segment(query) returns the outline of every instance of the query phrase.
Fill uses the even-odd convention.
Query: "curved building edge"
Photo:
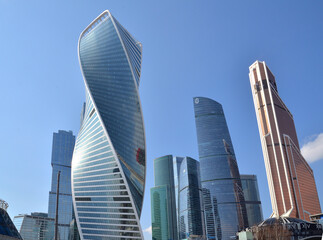
[[[107,9],[106,11],[102,13],[108,12],[110,14],[112,22],[115,28],[124,51],[127,58],[128,63],[131,70],[132,76],[133,81],[136,88],[136,91],[140,108],[140,112],[141,114],[144,140],[145,150],[145,161],[147,161],[146,141],[146,136],[145,131],[144,120],[143,115],[141,101],[138,86],[136,80],[135,81],[134,71],[130,62],[130,60],[123,42],[118,29],[114,21],[114,19],[110,12]],[[143,199],[141,209],[143,208],[144,199],[145,189],[145,185],[144,183],[143,190]],[[146,179],[146,175],[147,167],[145,167],[144,180]],[[136,42],[140,43],[141,49],[142,52],[142,44],[138,41]],[[140,216],[139,217],[140,219]]]
[[[112,16],[109,10],[105,10],[97,17],[84,29],[80,35],[78,42],[78,46],[77,50],[78,54],[78,58],[85,86],[85,91],[88,93],[93,105],[93,107],[97,113],[100,123],[103,129],[105,135],[112,150],[113,156],[117,164],[121,174],[132,204],[132,208],[135,213],[136,220],[138,224],[139,230],[141,235],[141,239],[144,239],[142,230],[140,222],[140,217],[135,206],[136,206],[133,199],[124,171],[117,156],[116,152],[109,135],[104,124],[95,102],[93,98],[85,77],[82,66],[80,56],[80,44],[81,40],[90,28],[94,26],[101,17],[107,14],[107,18],[111,18],[111,20],[117,33],[118,33],[118,37],[122,45],[125,52],[132,75],[132,78],[135,84],[137,93],[138,99],[140,106],[141,115],[143,127],[143,131],[145,146],[145,161],[147,161],[145,128],[144,125],[142,109],[138,88],[137,84],[135,80],[132,67],[129,61],[129,58],[124,46],[123,42],[121,38],[117,27],[116,26]],[[72,188],[73,206],[75,210],[75,214],[77,226],[80,232],[79,233],[81,240],[84,240],[83,235],[81,231],[82,227],[80,225],[78,213],[75,200],[73,169],[72,171],[71,182]],[[144,182],[143,189],[143,199],[144,199],[145,188],[146,170],[145,166]],[[129,236],[125,237],[119,236],[122,238],[129,238]],[[73,168],[73,159],[72,161],[72,170]],[[142,203],[141,210],[143,206],[143,200]]]

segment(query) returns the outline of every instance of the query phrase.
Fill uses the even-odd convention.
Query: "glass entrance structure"
[[[72,162],[72,193],[76,219],[81,239],[143,239],[140,223],[140,217],[142,208],[145,184],[146,162],[146,149],[144,127],[141,107],[138,90],[140,77],[142,45],[132,37],[108,11],[103,11],[82,33],[79,40],[79,59],[85,83],[86,97],[86,102],[83,120],[76,142]]]

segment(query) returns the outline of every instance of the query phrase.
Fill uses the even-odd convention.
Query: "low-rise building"
[[[48,218],[48,214],[46,213],[31,213],[30,215],[26,214],[22,214],[14,217],[14,221],[13,221],[19,232],[23,240],[50,240],[54,239],[54,219],[52,218]]]

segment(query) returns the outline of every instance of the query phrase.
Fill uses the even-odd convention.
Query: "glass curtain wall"
[[[190,239],[203,237],[204,233],[204,228],[202,216],[201,188],[199,178],[199,162],[189,157],[176,157],[171,155],[167,155],[154,160],[154,167],[155,187],[151,189],[152,236],[154,240],[161,239]]]
[[[154,171],[155,187],[151,189],[151,197],[152,219],[152,229],[153,239],[158,240],[167,239],[178,240],[177,223],[176,200],[175,193],[174,176],[173,159],[173,155],[167,155],[154,160]]]
[[[48,214],[46,213],[31,213],[31,215],[23,215],[15,216],[13,221],[17,228],[23,240],[53,240],[54,238],[54,219],[52,218],[48,218]],[[64,240],[60,238],[60,236],[59,235],[59,239]]]
[[[180,239],[195,238],[199,238],[203,237],[204,233],[204,228],[202,216],[202,207],[201,194],[202,194],[200,182],[200,169],[199,162],[194,159],[189,157],[185,157],[181,163],[179,167],[180,168],[179,175],[179,210],[178,215],[179,235]]]
[[[71,164],[72,158],[75,142],[75,137],[71,131],[67,131],[59,130],[58,133],[53,133],[52,156],[51,165],[52,163],[52,177],[51,190],[49,193],[48,218],[55,218],[56,214],[57,184],[57,175],[60,170],[59,202],[58,207],[58,231],[61,239],[68,239],[69,229],[70,222],[72,221],[72,206],[71,177]]]
[[[76,141],[72,164],[72,187],[74,210],[81,239],[143,239],[140,223],[140,218],[144,195],[146,164],[146,151],[144,127],[140,101],[138,90],[141,70],[141,56],[142,48],[141,43],[134,39],[108,11],[103,11],[82,33],[79,40],[79,59],[85,83],[86,101],[81,128]]]
[[[257,177],[256,175],[240,175],[243,190],[247,213],[248,218],[248,222],[250,227],[260,223],[263,219],[262,210],[259,192],[258,186]]]
[[[248,222],[239,172],[232,143],[223,110],[222,105],[211,99],[202,97],[195,97],[193,100],[195,116],[199,154],[201,177],[201,181],[204,205],[204,211],[206,230],[206,235],[208,239],[229,239],[235,236],[236,232],[248,226]]]

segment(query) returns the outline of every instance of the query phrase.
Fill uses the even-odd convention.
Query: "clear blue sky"
[[[142,229],[150,227],[150,189],[153,185],[153,159],[162,155],[171,154],[198,158],[198,153],[192,100],[194,96],[210,97],[223,105],[241,173],[256,174],[258,178],[264,216],[268,217],[272,212],[258,130],[248,77],[248,67],[256,60],[264,60],[275,75],[280,95],[293,114],[301,146],[323,131],[323,112],[322,108],[323,70],[322,64],[323,54],[323,1],[226,1],[204,0],[200,1],[180,0],[172,1],[84,0],[72,1],[0,0],[0,72],[1,90],[0,147],[0,196],[10,204],[9,213],[12,217],[20,213],[47,211],[51,177],[51,157],[52,133],[60,129],[78,133],[81,106],[84,99],[84,86],[77,55],[77,43],[79,35],[86,26],[105,9],[109,9],[119,22],[143,44],[142,75],[140,89],[147,139],[147,180],[142,221]],[[310,165],[314,170],[320,198],[323,207],[323,157]]]

